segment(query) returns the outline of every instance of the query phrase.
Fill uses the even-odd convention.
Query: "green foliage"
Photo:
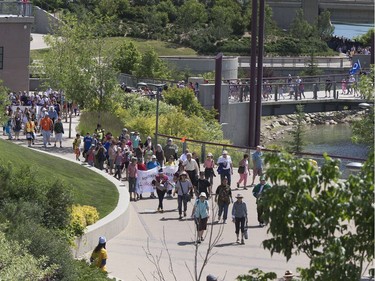
[[[185,32],[202,26],[205,21],[206,23],[207,17],[207,13],[203,4],[195,0],[188,0],[184,2],[184,4],[178,9],[177,14],[177,23],[181,28]]]
[[[136,76],[139,77],[153,78],[166,79],[170,78],[171,75],[169,70],[164,62],[159,58],[157,53],[152,49],[147,50],[142,56],[141,61],[138,67],[135,72]]]
[[[74,163],[19,146],[19,145],[0,140],[0,201],[11,197],[13,201],[21,200],[35,202],[42,202],[45,207],[49,201],[46,198],[47,191],[53,188],[54,182],[65,183],[65,190],[58,199],[64,202],[61,197],[66,196],[69,191],[72,191],[72,203],[93,206],[97,208],[101,216],[103,217],[110,213],[116,206],[118,199],[118,194],[114,185],[103,177],[94,172]],[[30,163],[34,164],[30,168]]]
[[[68,229],[72,236],[74,237],[81,236],[88,225],[91,225],[95,223],[99,218],[99,214],[95,208],[91,206],[72,205],[70,216],[70,221]]]
[[[371,28],[364,34],[356,37],[353,39],[359,42],[365,46],[371,46],[371,42],[374,35],[375,28]]]
[[[329,11],[327,10],[326,10],[319,14],[316,25],[316,28],[318,37],[324,40],[329,40],[332,36],[334,32],[335,27],[331,24],[331,20],[330,19],[331,15]]]
[[[2,80],[0,80],[0,123],[3,124],[6,120],[5,121],[5,117],[6,111],[5,113],[6,106],[10,104],[10,101],[8,95],[9,91],[3,84]]]
[[[67,15],[63,19],[67,24],[61,25],[54,35],[51,35],[46,38],[46,43],[50,47],[50,51],[46,53],[43,61],[45,76],[51,79],[47,82],[53,87],[64,91],[68,100],[72,100],[89,109],[101,111],[105,108],[109,107],[114,96],[116,81],[116,73],[112,65],[112,59],[110,51],[103,48],[103,38],[106,34],[107,28],[109,25],[108,19],[98,19],[88,15],[79,21],[75,16]]]
[[[338,280],[359,280],[367,264],[371,262],[374,257],[374,207],[373,203],[374,181],[374,154],[372,153],[359,174],[350,175],[349,179],[345,181],[340,179],[339,162],[326,156],[324,165],[319,169],[309,160],[295,158],[291,155],[283,153],[265,155],[265,163],[268,167],[267,176],[274,186],[266,192],[263,199],[266,207],[264,218],[269,224],[268,232],[273,237],[263,241],[264,248],[268,249],[272,253],[282,253],[288,261],[293,255],[306,254],[310,261],[310,267],[298,269],[303,280],[309,281]]]
[[[292,136],[292,140],[288,142],[288,146],[287,150],[292,153],[301,153],[305,144],[304,138],[305,130],[304,112],[303,110],[304,106],[300,104],[296,106],[296,113],[295,111],[296,120],[295,125],[294,123],[292,130],[288,133]]]
[[[310,38],[313,34],[314,29],[313,26],[308,23],[305,19],[305,17],[302,9],[298,9],[296,12],[296,15],[292,22],[290,26],[290,33],[292,37],[297,38],[306,39]]]
[[[277,277],[276,273],[272,272],[268,272],[266,273],[261,270],[257,268],[249,270],[249,275],[242,275],[238,276],[236,280],[241,281],[266,281],[270,280],[271,281],[276,279]]]
[[[374,148],[374,130],[371,128],[374,128],[374,109],[373,105],[366,109],[360,120],[356,120],[351,124],[352,132],[352,141],[356,143],[362,143],[368,145],[372,152]],[[363,97],[370,102],[374,103],[374,91],[373,93],[374,85],[374,67],[372,64],[371,71],[366,75],[361,75],[358,84],[358,89]]]
[[[323,72],[318,66],[316,63],[315,59],[315,55],[313,51],[312,51],[310,55],[310,58],[307,64],[307,68],[306,68],[302,71],[300,73],[301,76],[316,76],[322,74]]]
[[[1,267],[0,268],[0,272],[1,280],[7,281],[20,280],[30,281],[41,280],[45,280],[52,276],[57,267],[56,265],[45,266],[47,259],[45,256],[39,257],[41,258],[36,258],[29,253],[24,243],[19,243],[16,241],[8,240],[3,232],[0,231],[0,249],[1,253],[0,260]]]
[[[38,172],[36,169],[29,166],[22,166],[18,169],[13,168],[13,165],[9,163],[8,165],[2,164],[0,165],[1,177],[1,186],[0,203],[6,201],[21,202],[25,202],[37,204],[41,209],[43,218],[42,223],[47,227],[63,229],[67,226],[69,214],[68,212],[68,208],[72,203],[71,188],[65,184],[58,181],[50,182],[42,180],[38,177]]]
[[[199,117],[203,117],[208,120],[212,120],[214,117],[214,113],[205,109],[199,102],[195,96],[195,92],[190,89],[185,87],[186,88],[170,88],[166,91],[163,92],[164,101],[168,104],[173,105],[182,109],[187,116],[191,116],[195,115]]]

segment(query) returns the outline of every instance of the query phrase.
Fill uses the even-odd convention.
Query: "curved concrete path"
[[[101,233],[108,235],[109,228],[116,227],[127,227],[107,243],[107,247],[109,256],[107,266],[110,276],[115,277],[119,280],[131,281],[138,280],[152,280],[156,269],[148,259],[146,252],[147,246],[154,257],[160,256],[159,264],[166,280],[175,280],[169,272],[169,257],[172,262],[174,271],[178,281],[192,280],[189,271],[194,272],[194,261],[196,246],[194,242],[195,232],[194,223],[190,217],[193,203],[188,203],[188,217],[182,220],[178,220],[177,203],[176,198],[165,198],[164,203],[164,213],[157,213],[158,199],[148,199],[148,194],[144,194],[145,199],[137,202],[130,202],[126,216],[118,220],[110,227],[101,225]],[[280,278],[287,268],[295,273],[298,266],[308,266],[309,261],[305,256],[293,257],[288,263],[282,255],[275,254],[272,258],[268,251],[261,246],[262,241],[269,237],[266,227],[262,228],[258,227],[256,216],[256,208],[255,199],[252,195],[250,186],[248,190],[235,190],[235,182],[240,178],[235,170],[232,186],[233,198],[239,192],[244,195],[244,200],[247,204],[249,216],[249,239],[245,241],[245,245],[235,244],[234,224],[230,220],[231,205],[229,209],[227,224],[209,224],[208,231],[212,228],[213,238],[222,230],[219,241],[212,249],[213,255],[203,272],[201,280],[205,280],[205,275],[212,274],[220,277],[220,280],[234,280],[238,275],[247,273],[249,269],[259,268],[265,271],[275,271]],[[34,148],[75,162],[71,147],[73,139],[68,139],[68,124],[64,122],[65,132],[63,149],[51,147],[43,150],[39,139]],[[202,265],[202,256],[206,253],[209,237],[207,236],[205,240],[198,248],[198,268]],[[99,233],[95,232],[93,242],[83,242],[84,248],[75,256],[81,256],[81,252],[87,252],[86,257],[95,245]],[[122,199],[118,202],[126,207],[129,203],[129,198],[127,192],[127,182],[122,182],[119,187],[123,192]],[[78,122],[78,118],[73,118],[72,129],[72,136],[75,136],[75,127]],[[214,192],[219,184],[219,177],[215,177],[214,182]],[[100,221],[113,219],[117,215],[113,213]],[[163,243],[164,237],[169,252],[169,256]],[[26,140],[15,142],[26,146]],[[116,182],[113,178],[104,173],[100,173]]]

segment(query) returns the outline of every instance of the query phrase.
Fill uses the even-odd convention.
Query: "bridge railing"
[[[305,57],[302,56],[298,57],[264,57],[263,62],[264,66],[271,67],[304,67],[311,63],[311,57],[305,56]],[[346,57],[314,57],[314,63],[320,67],[324,67],[329,68],[333,67],[336,68],[351,67],[351,61]],[[250,56],[240,56],[238,59],[239,66],[242,67],[247,66],[247,64],[250,64]]]
[[[29,17],[33,16],[33,5],[30,3],[24,3],[16,1],[0,1],[0,15],[19,16]]]
[[[243,155],[246,154],[250,155],[254,152],[256,148],[232,145],[227,143],[223,143],[211,142],[195,140],[162,134],[158,134],[158,143],[164,146],[167,142],[168,139],[173,139],[175,144],[178,146],[178,155],[181,155],[188,148],[190,153],[194,153],[199,160],[200,164],[200,170],[204,171],[203,164],[209,152],[213,155],[213,159],[216,163],[218,158],[222,155],[222,151],[226,150],[231,157],[234,167],[238,168],[239,161],[243,159]],[[340,167],[339,167],[342,173],[342,178],[347,178],[352,172],[345,166],[351,162],[359,162],[363,163],[366,159],[332,155],[328,155],[332,158],[341,160]],[[323,154],[310,153],[306,152],[304,153],[296,153],[297,156],[317,161],[318,165],[321,166],[324,162]],[[264,148],[264,153],[275,153],[280,151]],[[252,168],[252,162],[250,159],[249,164],[250,168]],[[217,170],[217,165],[214,171],[218,177]]]
[[[262,89],[262,97],[264,101],[272,100],[277,101],[292,99],[313,99],[332,98],[336,99],[341,98],[362,98],[357,86],[360,76],[354,75],[355,81],[350,83],[347,75],[335,75],[337,76],[313,77],[301,77],[301,82],[297,82],[295,77],[290,83],[286,78],[274,79],[264,79]],[[229,81],[229,93],[228,91],[229,103],[249,101],[250,97],[250,84],[248,80],[241,80],[240,82],[236,81]]]

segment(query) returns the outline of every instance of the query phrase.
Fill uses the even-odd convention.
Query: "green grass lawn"
[[[143,53],[150,48],[153,48],[159,56],[193,56],[197,55],[197,52],[190,48],[182,47],[178,45],[162,41],[154,40],[147,40],[134,38],[124,37],[112,37],[105,39],[105,44],[106,48],[111,48],[119,45],[123,42],[133,42],[139,51]],[[43,54],[47,53],[49,49],[40,49],[38,50],[31,50],[30,56],[34,60],[38,60],[43,59]]]
[[[117,204],[119,196],[115,185],[98,174],[78,164],[55,157],[20,146],[4,140],[0,140],[0,162],[10,162],[16,167],[23,165],[30,165],[37,170],[37,173],[44,179],[49,180],[58,179],[72,186],[73,192],[73,201],[77,204],[94,206],[98,211],[101,218],[113,211]]]

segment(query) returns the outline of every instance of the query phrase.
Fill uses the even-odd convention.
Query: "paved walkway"
[[[177,203],[176,198],[168,198],[164,200],[165,210],[163,214],[156,212],[158,200],[146,198],[137,202],[131,202],[130,209],[130,221],[128,227],[121,233],[107,243],[109,256],[107,268],[111,276],[114,276],[121,280],[130,281],[139,280],[144,275],[149,280],[153,280],[152,275],[156,269],[150,262],[145,251],[148,246],[155,259],[161,255],[159,262],[166,280],[174,280],[168,271],[169,259],[165,247],[162,242],[164,238],[167,246],[176,276],[178,281],[190,280],[188,267],[193,273],[196,246],[194,242],[195,232],[194,224],[190,217],[193,203],[188,203],[188,217],[182,220],[178,220]],[[293,258],[287,263],[284,257],[276,254],[272,258],[270,253],[261,246],[262,241],[268,237],[266,228],[260,228],[257,224],[255,199],[251,193],[251,187],[247,190],[232,190],[234,198],[239,191],[244,195],[244,199],[248,206],[249,218],[249,238],[244,246],[235,243],[234,225],[230,220],[230,213],[227,224],[210,224],[208,229],[212,229],[214,238],[222,230],[218,243],[212,249],[212,256],[203,273],[204,278],[209,273],[220,276],[221,280],[234,280],[238,275],[247,273],[249,269],[259,268],[265,271],[274,271],[281,277],[287,268],[295,272],[298,266],[308,266],[308,259],[303,256]],[[72,150],[73,139],[76,133],[75,128],[79,121],[78,117],[72,117],[72,138],[68,139],[68,123],[64,123],[65,134],[63,138],[63,148],[48,147],[43,149],[40,135],[32,149],[46,151],[57,156],[63,155],[75,160]],[[202,261],[201,255],[204,256],[207,249],[209,237],[207,236],[205,241],[198,248],[198,267],[200,268]],[[22,135],[22,141],[11,141],[20,145],[28,146]],[[219,183],[217,176],[214,181],[214,191]],[[233,182],[238,180],[238,174],[235,170]]]

